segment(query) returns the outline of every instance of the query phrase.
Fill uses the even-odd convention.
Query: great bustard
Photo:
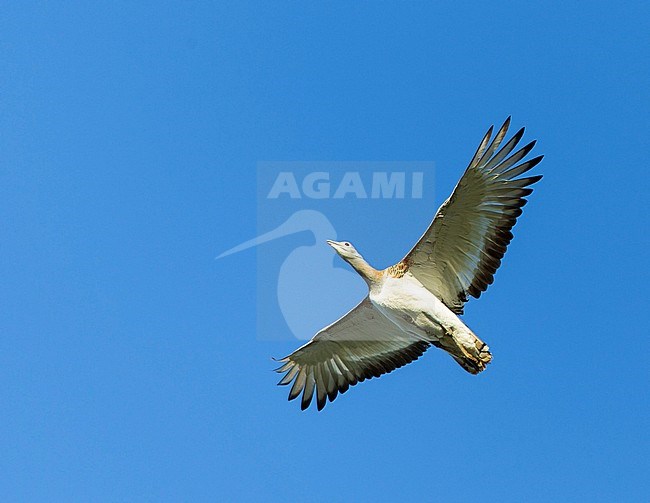
[[[432,345],[445,350],[467,371],[473,374],[481,372],[491,360],[489,348],[458,318],[469,295],[477,298],[488,288],[513,236],[511,230],[532,192],[529,186],[542,179],[541,175],[517,178],[538,164],[543,155],[518,164],[533,148],[535,140],[511,155],[523,135],[523,127],[498,151],[511,122],[508,117],[490,144],[493,127],[489,129],[452,194],[440,207],[431,224],[410,252],[399,263],[380,271],[370,266],[349,242],[328,241],[335,251],[359,273],[368,285],[370,291],[364,300],[339,320],[318,332],[309,342],[281,360],[283,364],[277,371],[285,374],[279,384],[286,385],[293,382],[288,399],[293,400],[302,392],[301,408],[306,410],[316,392],[318,409],[358,382],[387,373],[418,358]]]

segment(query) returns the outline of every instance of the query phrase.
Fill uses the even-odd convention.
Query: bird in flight
[[[444,350],[468,373],[477,374],[485,369],[492,357],[487,345],[470,330],[459,317],[469,296],[478,298],[490,285],[513,236],[511,232],[532,190],[530,186],[540,180],[542,176],[519,177],[540,163],[542,155],[520,163],[536,145],[534,140],[512,154],[524,134],[524,127],[501,147],[510,123],[510,116],[491,141],[493,126],[489,129],[452,194],[439,208],[431,224],[408,254],[398,263],[381,271],[370,266],[350,242],[326,241],[368,284],[368,294],[359,304],[337,321],[321,330],[307,343],[279,361],[283,364],[276,371],[284,374],[278,385],[291,385],[289,400],[296,399],[302,392],[301,409],[308,408],[315,394],[318,410],[359,382],[388,373],[417,359],[431,346]]]

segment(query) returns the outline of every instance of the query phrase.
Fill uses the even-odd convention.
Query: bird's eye
[[[348,247],[350,246],[350,243],[349,242],[345,242],[344,245]]]

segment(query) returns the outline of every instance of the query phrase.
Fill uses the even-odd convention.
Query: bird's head
[[[377,283],[382,278],[382,273],[378,271],[368,264],[351,243],[346,241],[338,242],[327,239],[327,243],[336,251],[338,255],[352,266],[361,276],[366,282],[371,287]]]
[[[330,240],[327,240],[327,244],[328,244],[345,260],[349,262],[352,260],[359,258],[363,258],[361,256],[355,248],[350,242],[344,241],[338,242]]]

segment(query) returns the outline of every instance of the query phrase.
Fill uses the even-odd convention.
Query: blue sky
[[[646,2],[547,2],[542,6],[512,2],[399,3],[301,2],[143,2],[81,3],[6,2],[0,20],[0,396],[0,494],[4,501],[245,501],[421,499],[431,501],[643,501],[649,492],[647,324],[648,245],[649,11]],[[271,356],[284,356],[299,344],[290,337],[261,338],[256,322],[258,279],[254,269],[260,248],[215,261],[215,255],[258,234],[256,168],[259,161],[435,161],[435,191],[427,207],[389,221],[373,230],[367,206],[329,208],[342,238],[352,240],[374,265],[386,266],[402,257],[455,184],[485,129],[510,115],[547,156],[536,171],[545,174],[524,213],[494,285],[480,300],[469,302],[464,319],[492,348],[495,360],[483,375],[471,377],[438,350],[391,375],[361,384],[319,413],[286,402],[286,389],[277,387]],[[296,233],[281,246],[298,246],[310,236]]]

